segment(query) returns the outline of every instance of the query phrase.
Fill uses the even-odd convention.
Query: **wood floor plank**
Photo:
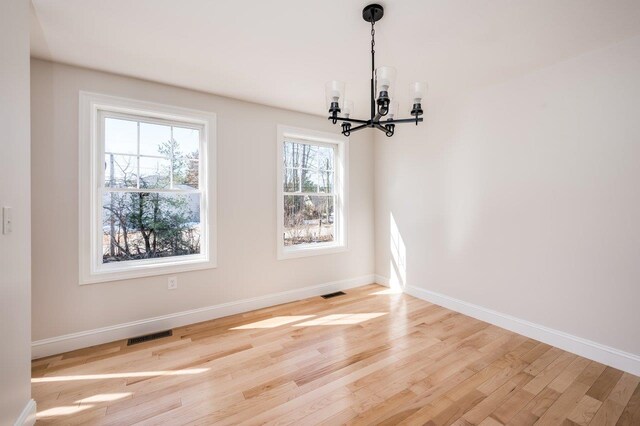
[[[618,426],[636,425],[640,424],[640,385],[638,385],[635,390],[630,399],[628,403],[625,407],[619,419],[616,424]]]
[[[616,424],[622,413],[625,407],[609,399],[607,399],[600,407],[593,418],[589,424],[591,426],[612,426]]]
[[[558,398],[540,418],[536,424],[546,425],[561,424],[566,420],[573,421],[567,418],[576,408],[588,390],[597,379],[591,370],[587,368],[591,361],[578,357],[549,385],[549,389],[554,390],[560,394]]]
[[[599,401],[603,402],[622,376],[623,372],[608,366],[598,378],[587,392],[587,395]]]
[[[602,402],[596,399],[589,396],[590,395],[584,395],[580,401],[571,413],[566,418],[576,423],[583,426],[587,426],[591,421],[601,406]]]
[[[171,337],[128,347],[123,340],[35,360],[32,364],[32,394],[38,405],[37,424],[144,425],[192,425],[321,424],[386,425],[409,424],[481,426],[543,424],[590,425],[640,425],[640,378],[404,294],[394,294],[375,284],[348,290],[345,296],[329,299],[316,297],[174,329]]]
[[[519,412],[506,424],[511,425],[531,425],[538,421],[539,418],[553,405],[560,395],[559,393],[549,388],[545,388],[539,393]],[[524,390],[527,386],[525,384]]]

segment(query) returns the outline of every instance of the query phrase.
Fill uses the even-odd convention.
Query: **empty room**
[[[1,0],[0,13],[0,426],[45,425],[564,425],[640,425],[640,0]]]

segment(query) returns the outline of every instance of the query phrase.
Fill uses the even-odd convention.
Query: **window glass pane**
[[[334,197],[328,196],[292,195],[286,195],[284,198],[284,245],[288,246],[304,244],[323,243],[334,241],[335,230],[334,217]]]
[[[164,125],[145,123],[140,123],[140,154],[145,155],[150,155],[170,157],[173,149],[175,148],[176,143],[171,141],[171,127]]]
[[[124,155],[106,154],[105,157],[104,167],[105,187],[118,188],[137,188],[137,157],[133,156]]]
[[[334,170],[334,149],[329,147],[305,144],[301,144],[289,142],[285,142],[284,145],[283,159],[285,167],[298,167],[325,170]]]
[[[175,151],[175,156],[182,156],[193,159],[199,158],[200,131],[196,129],[183,128],[179,127],[173,127],[173,137],[177,144]]]
[[[301,144],[290,142],[285,142],[284,151],[284,167],[292,167],[296,168],[299,167],[308,160],[309,152],[308,145]]]
[[[283,189],[284,192],[296,192],[300,191],[299,169],[294,169],[288,168],[284,170]]]
[[[147,157],[139,156],[140,172],[140,188],[168,188],[170,185],[171,165],[171,161],[163,158]]]
[[[303,169],[300,171],[301,175],[302,192],[314,193],[318,193],[318,185],[319,181],[318,172],[314,170]]]
[[[283,156],[284,166],[287,167],[318,168],[318,151],[319,147],[314,145],[294,143],[292,142],[285,142]]]
[[[319,192],[324,193],[330,193],[334,191],[334,172],[324,171],[319,171],[318,174]]]
[[[314,169],[318,167],[318,153],[319,147],[314,145],[300,144],[300,167],[305,168]]]
[[[121,193],[105,192],[103,199],[102,227],[103,231],[103,263],[194,254],[200,253],[200,194]]]
[[[174,170],[174,182],[173,189],[198,189],[199,185],[199,160],[193,160],[183,157],[181,158],[175,158],[173,162]]]
[[[297,167],[299,166],[298,159],[298,150],[297,152],[298,145],[290,142],[284,142],[283,149],[283,164],[285,168]]]
[[[108,153],[131,154],[137,154],[137,122],[128,120],[109,118],[105,118],[104,126],[105,138],[105,152]]]
[[[334,149],[329,147],[318,147],[318,169],[323,171],[330,170],[334,170]]]

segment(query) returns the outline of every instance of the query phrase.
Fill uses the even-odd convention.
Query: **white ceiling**
[[[359,0],[67,0],[33,0],[32,43],[33,56],[122,74],[309,113],[325,114],[324,83],[335,78],[347,82],[347,97],[354,99],[356,114],[368,115],[370,27],[361,17],[361,9],[370,2]],[[425,79],[430,85],[430,97],[448,96],[459,91],[490,84],[629,37],[640,34],[640,0],[388,0],[381,2],[385,7],[385,16],[376,26],[376,64],[395,66],[398,71],[397,97],[402,111],[409,108],[408,83]]]

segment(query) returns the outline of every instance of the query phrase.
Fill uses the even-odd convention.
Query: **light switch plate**
[[[3,233],[4,235],[8,234],[12,232],[12,208],[10,207],[3,207],[2,209],[3,227],[2,225]]]

